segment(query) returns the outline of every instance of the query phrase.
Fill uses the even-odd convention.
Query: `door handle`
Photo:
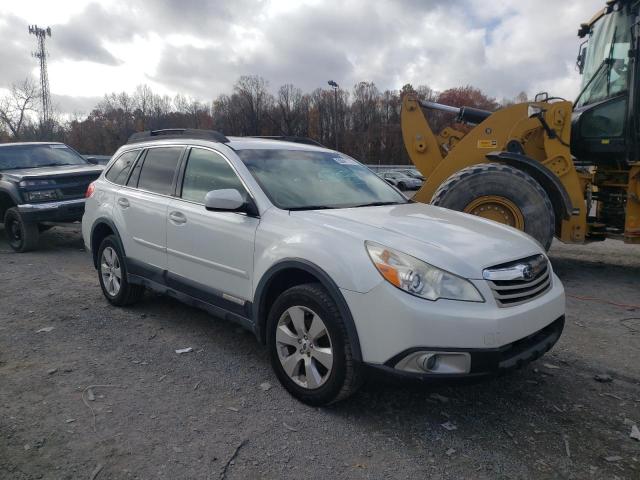
[[[129,201],[125,198],[121,198],[123,197],[119,198],[117,202],[119,206],[123,208],[127,208],[130,206]]]
[[[172,222],[176,224],[183,224],[187,222],[187,220],[186,216],[182,213],[178,211],[173,211],[169,213],[169,217]]]

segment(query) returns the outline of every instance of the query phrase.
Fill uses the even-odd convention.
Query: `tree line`
[[[438,92],[425,85],[414,87],[408,84],[398,90],[381,90],[372,82],[360,81],[350,90],[339,88],[318,88],[308,93],[292,84],[281,85],[273,94],[264,78],[252,75],[239,77],[230,93],[222,94],[209,103],[181,94],[172,97],[155,93],[148,85],[140,85],[134,91],[106,94],[88,115],[74,115],[67,119],[55,114],[50,125],[43,125],[34,120],[39,99],[37,86],[29,79],[11,87],[9,93],[0,99],[0,141],[54,140],[64,142],[84,154],[111,154],[126,141],[131,134],[138,131],[171,128],[215,129],[227,135],[244,136],[294,136],[309,137],[331,148],[336,148],[368,164],[409,164],[409,159],[403,144],[400,123],[401,96],[408,92],[415,92],[422,99],[452,105],[494,110],[507,103],[526,100],[524,92],[514,99],[500,102],[471,86],[453,88]],[[432,127],[436,131],[453,121],[453,116],[434,112],[427,112]]]

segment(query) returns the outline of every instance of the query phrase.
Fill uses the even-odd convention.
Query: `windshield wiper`
[[[607,96],[609,95],[610,87],[610,75],[613,63],[613,50],[615,43],[617,32],[617,25],[614,29],[608,56],[602,60],[602,61],[591,77],[580,92],[576,100],[575,104],[578,105],[580,100],[582,96],[596,79],[597,79],[605,66],[606,66],[606,82]]]
[[[292,211],[313,210],[329,209],[333,209],[337,207],[334,207],[323,205],[311,205],[307,206],[293,207],[287,208],[287,210]]]
[[[582,96],[587,90],[599,75],[602,69],[609,64],[609,59],[605,58],[600,64],[591,77],[580,92],[575,102],[577,106],[580,102]]]
[[[373,202],[355,205],[349,208],[355,208],[364,207],[375,206],[394,205],[403,204],[408,202],[386,201],[376,201],[378,202]]]

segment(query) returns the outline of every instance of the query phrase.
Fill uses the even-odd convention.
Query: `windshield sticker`
[[[342,157],[334,157],[333,160],[340,164],[345,165],[358,165],[358,163],[351,159]]]
[[[48,146],[53,149],[66,149],[69,148],[65,145],[62,145],[52,144]]]

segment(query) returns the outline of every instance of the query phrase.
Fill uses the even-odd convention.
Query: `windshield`
[[[631,16],[623,9],[606,15],[593,26],[589,37],[584,64],[581,92],[576,101],[577,107],[589,104],[612,97],[627,90],[627,70],[629,62],[628,52],[631,46]]]
[[[270,199],[278,208],[290,210],[333,208],[346,208],[359,206],[407,203],[407,199],[363,165],[348,156],[334,152],[326,152],[295,150],[265,150],[247,149],[236,152]]]
[[[75,165],[86,165],[88,162],[73,150],[65,145],[59,144],[39,144],[35,145],[12,145],[0,146],[0,170],[7,170],[27,168],[34,168],[48,166]]]

